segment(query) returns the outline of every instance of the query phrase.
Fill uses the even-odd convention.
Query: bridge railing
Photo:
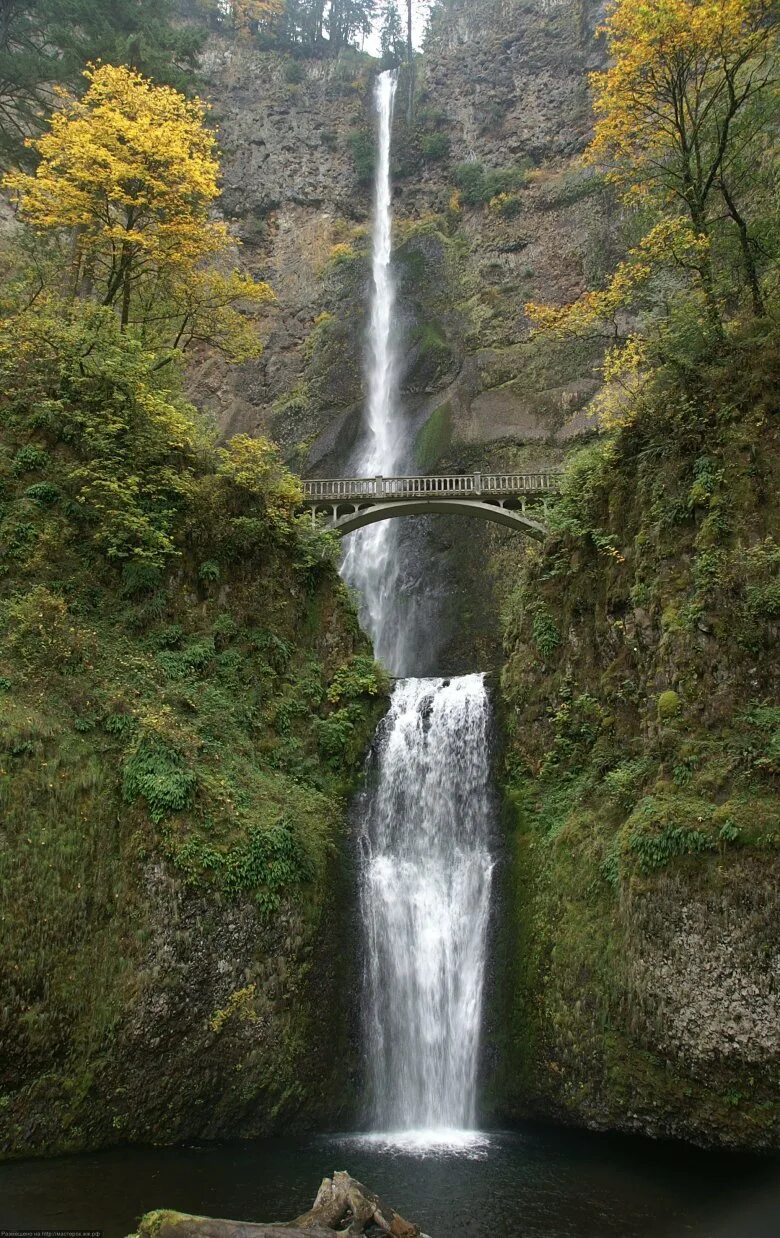
[[[458,497],[486,495],[507,496],[532,493],[555,493],[559,489],[561,474],[552,472],[496,474],[483,474],[478,472],[473,474],[438,476],[407,476],[308,480],[303,482],[304,497],[308,502],[371,499],[375,500],[410,498],[424,496],[454,496]]]

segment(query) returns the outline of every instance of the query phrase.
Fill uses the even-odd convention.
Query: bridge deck
[[[309,504],[351,501],[384,501],[430,498],[472,499],[476,497],[491,498],[554,494],[559,490],[561,474],[553,472],[492,474],[479,472],[471,474],[440,476],[409,476],[307,480],[303,482],[305,502]]]

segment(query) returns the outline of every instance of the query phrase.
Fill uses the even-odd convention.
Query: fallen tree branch
[[[334,1233],[353,1236],[365,1234],[369,1227],[393,1238],[426,1238],[417,1226],[407,1221],[376,1195],[343,1170],[323,1180],[311,1209],[291,1222],[259,1224],[202,1217],[164,1210],[148,1213],[142,1218],[135,1238],[332,1238]]]

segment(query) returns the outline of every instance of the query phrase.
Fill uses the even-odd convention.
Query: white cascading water
[[[475,1117],[477,1071],[491,879],[488,727],[489,704],[482,676],[470,675],[451,679],[404,679],[397,684],[376,744],[377,785],[367,799],[362,841],[361,905],[366,934],[366,1044],[374,1130],[418,1146],[469,1145]],[[399,473],[407,454],[397,402],[398,372],[392,253],[391,137],[397,74],[390,71],[379,76],[375,93],[379,138],[376,176],[365,448],[355,464],[363,476]],[[403,673],[409,657],[409,625],[398,621],[399,547],[395,521],[385,521],[350,536],[341,572],[361,595],[363,622],[374,642],[375,654],[393,673]]]
[[[359,476],[391,475],[400,472],[405,449],[396,406],[398,367],[394,327],[395,291],[392,269],[392,192],[390,163],[392,128],[398,72],[389,70],[378,77],[374,98],[378,117],[378,149],[375,182],[372,254],[372,290],[368,344],[368,393],[365,444],[354,465]],[[376,657],[394,673],[402,668],[405,632],[398,622],[394,602],[398,580],[397,528],[394,521],[383,521],[350,536],[341,573],[360,595],[362,624],[372,637]]]
[[[378,738],[378,786],[372,794],[364,828],[364,859],[361,901],[367,936],[367,1047],[374,1129],[393,1132],[415,1132],[421,1143],[452,1142],[475,1123],[477,1067],[493,860],[488,847],[491,813],[488,740],[489,708],[482,675],[469,675],[448,680],[412,679],[399,682]]]

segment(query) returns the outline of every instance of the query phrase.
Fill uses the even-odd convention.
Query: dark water
[[[288,1219],[309,1207],[323,1174],[345,1167],[436,1238],[679,1238],[776,1238],[780,1233],[780,1164],[734,1155],[709,1153],[636,1139],[529,1128],[491,1136],[486,1146],[471,1153],[421,1157],[346,1139],[325,1137],[163,1149],[118,1149],[100,1154],[0,1165],[0,1228],[97,1228],[108,1238],[123,1238],[144,1211],[160,1207],[253,1221]]]

